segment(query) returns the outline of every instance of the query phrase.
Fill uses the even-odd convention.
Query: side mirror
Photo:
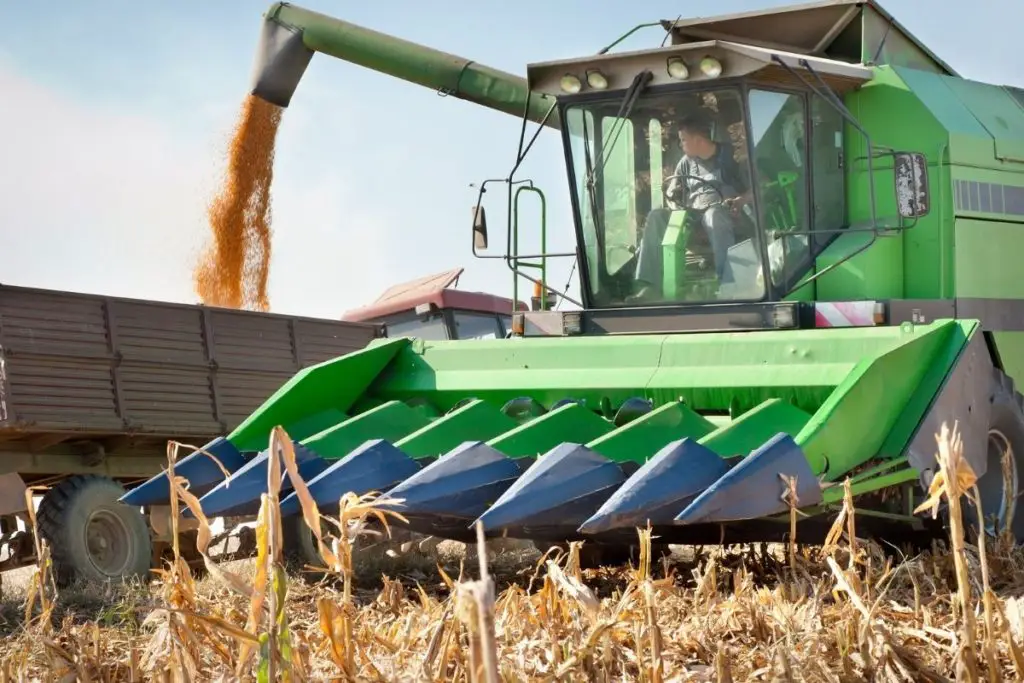
[[[896,152],[894,156],[894,176],[897,205],[900,216],[906,218],[919,218],[927,215],[930,209],[930,199],[927,172],[927,159],[923,153]]]
[[[488,240],[486,216],[484,207],[481,205],[473,206],[473,239],[474,249],[482,250],[486,250],[488,246]]]

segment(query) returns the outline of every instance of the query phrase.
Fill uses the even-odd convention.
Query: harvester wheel
[[[115,481],[100,475],[78,475],[62,480],[45,494],[38,508],[38,534],[49,544],[54,577],[58,586],[66,586],[76,581],[95,582],[117,581],[130,578],[147,578],[152,561],[152,543],[147,521],[141,512],[118,501],[126,490]]]
[[[1024,398],[1015,388],[1013,380],[997,368],[994,374],[994,384],[991,396],[991,409],[986,451],[987,465],[986,472],[977,482],[987,534],[996,535],[1009,528],[1017,544],[1024,542],[1024,509],[1018,506],[1018,499],[1021,493],[1022,473],[1024,466]],[[963,509],[970,518],[970,523],[977,530],[978,524],[975,507],[967,503]]]
[[[282,537],[283,553],[287,562],[294,565],[300,570],[307,566],[316,567],[324,567],[325,563],[318,549],[316,537],[301,514],[287,516],[282,519]],[[321,524],[322,531],[329,531],[324,524]]]

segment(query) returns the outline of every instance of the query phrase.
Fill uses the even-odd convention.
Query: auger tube
[[[250,93],[279,107],[287,107],[314,53],[318,52],[405,80],[465,100],[521,118],[530,92],[526,79],[472,61],[283,2],[272,4],[265,14],[255,62]],[[534,92],[529,98],[528,119],[540,123],[551,108],[554,98]],[[558,116],[553,112],[544,124],[558,129]]]

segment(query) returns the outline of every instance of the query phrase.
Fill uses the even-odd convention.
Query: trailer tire
[[[986,529],[990,535],[1001,532],[1008,525],[1017,544],[1024,542],[1024,508],[1019,501],[1024,481],[1024,397],[1017,391],[1013,380],[999,369],[994,369],[993,388],[990,398],[990,416],[986,449],[987,471],[976,481],[982,504],[982,511],[987,520],[996,515],[998,528],[994,528],[990,522],[986,522]],[[962,507],[969,523],[976,532],[979,527],[975,506],[966,502]]]
[[[98,475],[76,475],[65,479],[53,487],[43,496],[37,515],[39,535],[49,545],[54,578],[58,586],[64,587],[76,582],[107,582],[138,578],[147,579],[152,561],[152,541],[146,519],[139,510],[118,501],[126,489],[110,478]]]

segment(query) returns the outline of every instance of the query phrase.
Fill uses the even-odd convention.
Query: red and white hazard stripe
[[[822,328],[873,326],[880,324],[876,320],[876,313],[881,313],[881,303],[873,301],[849,301],[847,302],[818,302],[814,303],[815,317],[815,327]]]

